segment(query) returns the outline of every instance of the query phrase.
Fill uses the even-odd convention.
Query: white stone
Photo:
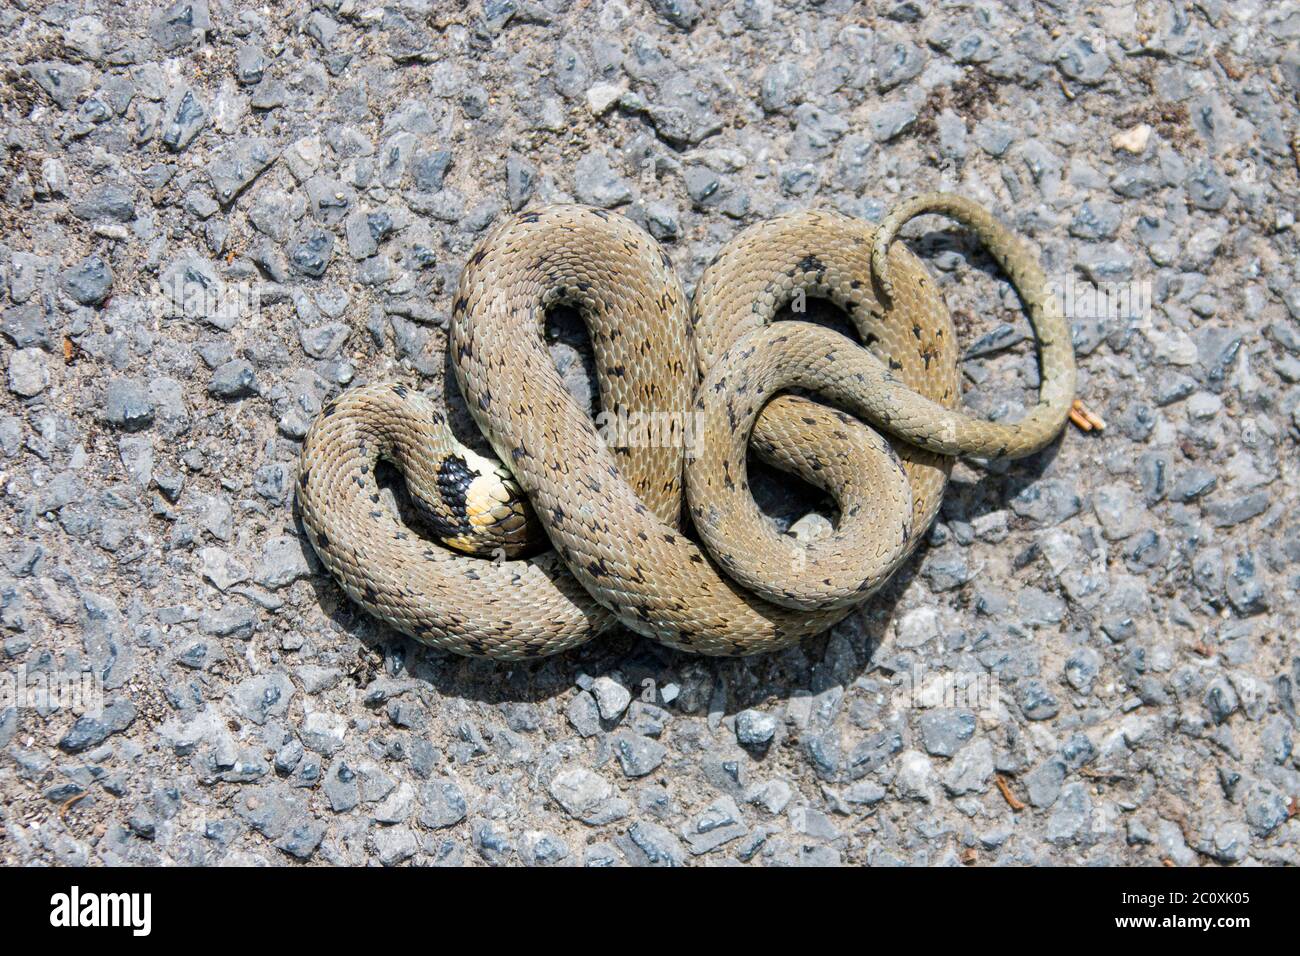
[[[8,369],[8,386],[11,392],[25,398],[33,397],[43,392],[49,383],[50,377],[45,353],[37,348],[26,348],[15,351],[11,356]]]
[[[586,100],[588,108],[593,115],[602,116],[612,108],[625,91],[622,87],[614,84],[597,84],[586,90]]]
[[[1132,154],[1141,154],[1145,149],[1153,131],[1151,126],[1144,124],[1140,124],[1128,130],[1116,134],[1112,137],[1111,144],[1114,149],[1128,152]]]

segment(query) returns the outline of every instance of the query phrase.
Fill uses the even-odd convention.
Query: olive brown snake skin
[[[296,493],[308,537],[321,560],[350,597],[379,619],[422,642],[459,653],[508,660],[553,654],[586,641],[615,623],[679,649],[734,656],[778,649],[828,628],[869,597],[908,556],[935,516],[955,455],[1008,459],[1038,452],[1062,430],[1074,396],[1075,368],[1069,328],[1032,251],[981,207],[962,196],[927,194],[901,203],[878,227],[828,211],[791,213],[746,228],[722,249],[688,302],[671,263],[647,233],[617,213],[559,204],[516,215],[494,226],[471,255],[454,300],[449,339],[455,373],[471,413],[501,461],[476,456],[453,438],[442,406],[399,384],[374,384],[351,389],[325,406],[307,434]],[[924,265],[892,238],[909,218],[934,211],[973,229],[1021,295],[1036,336],[1041,371],[1039,400],[1018,422],[993,424],[959,411],[958,346],[949,313]],[[654,441],[607,441],[565,388],[542,338],[546,310],[558,304],[576,307],[590,331],[602,407],[671,423]],[[749,491],[745,458],[748,450],[826,491],[839,503],[834,531],[806,544],[780,533],[759,511]],[[411,498],[445,546],[417,535],[381,504],[374,469],[381,458],[403,471]],[[834,302],[857,328],[863,345],[816,323],[772,320],[798,293]],[[698,447],[687,449],[686,428],[697,422]]]

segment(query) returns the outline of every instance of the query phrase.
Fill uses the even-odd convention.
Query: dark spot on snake
[[[825,264],[814,254],[808,254],[799,262],[798,267],[802,272],[824,273],[826,269]]]
[[[328,550],[330,542],[327,535],[323,532],[318,532],[316,538],[316,544],[317,550]]]
[[[901,370],[903,367],[902,363],[898,362],[891,357],[889,360],[889,368],[892,370]]]
[[[399,398],[406,398],[408,394],[408,390],[405,385],[397,384],[392,386],[392,390]]]

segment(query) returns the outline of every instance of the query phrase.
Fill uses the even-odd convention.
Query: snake
[[[567,651],[618,625],[679,650],[709,655],[747,655],[783,649],[833,626],[874,594],[911,555],[937,515],[956,458],[1011,459],[1041,451],[1061,433],[1074,398],[1076,370],[1069,326],[1032,249],[979,204],[961,195],[929,192],[899,203],[877,225],[825,209],[794,211],[752,224],[724,244],[688,297],[667,253],[636,223],[613,211],[573,204],[544,205],[503,218],[486,232],[469,256],[452,301],[447,338],[451,367],[472,418],[496,457],[477,453],[456,438],[444,402],[399,381],[354,386],[323,405],[304,438],[295,487],[299,512],[312,549],[348,597],[376,618],[420,642],[458,654],[511,662]],[[1018,292],[1037,342],[1038,400],[1014,421],[986,421],[961,409],[958,334],[926,265],[895,237],[906,223],[923,214],[940,214],[972,230]],[[805,541],[783,532],[759,509],[749,483],[748,454],[819,488],[833,499],[839,512],[831,528]],[[595,418],[569,393],[545,345],[546,315],[562,305],[577,311],[588,329],[602,413]],[[375,470],[382,460],[401,471],[416,522],[407,523],[382,497]],[[808,298],[828,300],[845,315],[857,338],[799,316]]]

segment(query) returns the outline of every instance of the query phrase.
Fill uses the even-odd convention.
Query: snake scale
[[[870,596],[908,556],[937,513],[955,455],[1010,459],[1040,450],[1062,430],[1073,398],[1076,372],[1068,325],[1031,250],[974,201],[935,192],[899,204],[878,227],[827,210],[790,213],[746,228],[723,247],[688,301],[669,259],[646,232],[617,213],[574,205],[550,205],[507,218],[484,235],[467,262],[454,300],[448,341],[457,380],[473,417],[500,460],[479,456],[454,439],[442,405],[398,383],[357,386],[325,405],[305,437],[296,495],[310,543],[345,592],[373,615],[415,639],[457,653],[512,661],[556,653],[583,643],[616,623],[675,648],[706,654],[741,655],[779,649],[831,626]],[[1012,424],[977,420],[959,410],[958,343],[948,311],[922,263],[893,239],[904,223],[923,213],[941,213],[973,229],[1018,290],[1036,336],[1041,370],[1038,403]],[[626,433],[610,442],[567,391],[542,338],[548,308],[575,307],[589,330],[601,403],[634,421],[667,422],[651,442]],[[833,495],[840,512],[833,531],[805,544],[779,532],[760,512],[748,488],[746,456],[750,451]],[[381,503],[374,467],[383,458],[403,472],[411,500],[440,544],[418,535]],[[814,322],[772,320],[798,296],[826,298],[847,315],[861,343]]]

